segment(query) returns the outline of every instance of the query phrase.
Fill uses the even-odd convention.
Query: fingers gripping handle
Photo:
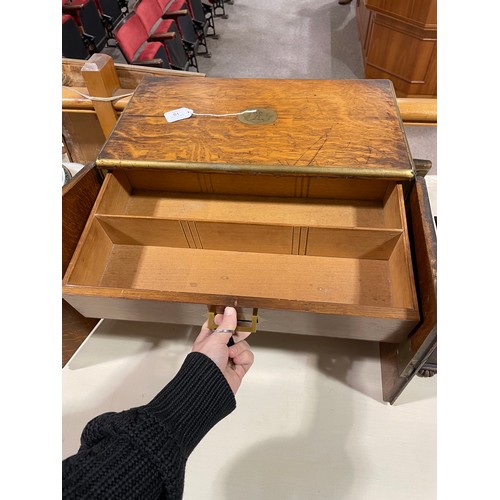
[[[238,311],[237,325],[235,331],[235,333],[243,332],[248,333],[255,333],[257,329],[258,317],[258,308],[253,308],[251,317],[249,317],[239,312]],[[218,326],[215,322],[215,316],[218,312],[217,310],[217,306],[210,306],[208,316],[208,327],[212,330],[218,329]]]

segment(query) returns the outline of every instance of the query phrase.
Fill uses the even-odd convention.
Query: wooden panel
[[[297,186],[301,178],[293,176],[255,175],[228,173],[219,174],[213,173],[211,174],[204,174],[209,176],[211,189],[206,191],[221,194],[251,195],[274,196],[300,196]]]
[[[397,342],[406,336],[409,328],[417,322],[409,320],[390,318],[382,318],[347,316],[266,309],[259,309],[258,316],[257,335],[263,334],[267,331],[306,335],[317,335],[329,337],[367,340],[372,341]],[[159,301],[143,299],[139,304],[122,297],[67,296],[68,300],[79,310],[88,315],[94,314],[98,317],[111,319],[192,325],[199,325],[207,318],[207,305]]]
[[[205,73],[198,73],[186,71],[182,71],[159,68],[154,68],[118,63],[114,63],[120,82],[122,88],[135,88],[142,80],[145,75],[169,76],[174,77],[204,77]],[[62,65],[63,85],[85,87],[85,82],[81,73],[81,68],[87,61],[78,59],[62,58]],[[89,60],[92,61],[92,56]]]
[[[176,220],[169,220],[149,218],[142,218],[111,216],[98,215],[97,219],[100,223],[107,234],[114,244],[137,245],[142,245],[146,246],[150,245],[165,246],[188,248],[189,246],[180,222]]]
[[[206,169],[231,171],[232,169],[281,172],[317,172],[345,174],[354,171],[360,176],[403,178],[411,177],[411,158],[406,143],[391,84],[387,81],[345,80],[277,80],[255,79],[179,79],[144,77],[106,145],[101,152],[98,164],[105,167],[156,166]],[[168,124],[162,114],[183,105],[201,113],[231,113],[259,107],[272,108],[278,113],[278,119],[273,124],[256,126],[243,124],[235,117],[195,117]]]
[[[401,235],[401,231],[375,230],[355,230],[315,228],[309,228],[305,252],[306,255],[342,257],[364,259],[375,259],[388,260],[392,253],[395,246]]]
[[[382,179],[376,179],[368,180],[347,178],[347,179],[311,177],[307,179],[308,183],[307,196],[315,198],[355,199],[360,200],[382,200],[388,186],[394,184]]]
[[[194,325],[201,325],[208,317],[208,307],[204,304],[183,303],[158,300],[149,300],[144,297],[139,301],[132,301],[126,298],[116,296],[110,297],[103,295],[96,296],[90,295],[77,295],[65,294],[66,299],[77,310],[88,317],[135,321],[142,321]]]
[[[221,194],[296,197],[325,198],[369,200],[382,200],[389,184],[394,185],[388,181],[380,179],[367,180],[361,179],[288,175],[281,175],[258,173],[254,174],[229,172],[221,173],[209,173],[169,170],[131,168],[124,169],[131,185],[138,190],[158,190],[174,192],[185,192],[215,194]]]
[[[398,98],[410,98],[415,97],[434,98],[437,94],[437,54],[436,1],[432,0],[401,2],[390,0],[359,0],[360,5],[357,10],[358,24],[366,20],[367,12],[371,12],[368,25],[365,29],[367,42],[362,46],[365,69],[365,79],[388,79],[392,81]]]
[[[195,172],[175,171],[147,170],[135,168],[125,171],[130,184],[137,190],[159,190],[177,192],[188,192],[199,193],[203,192],[201,174]]]
[[[394,403],[403,390],[436,347],[437,341],[437,245],[435,229],[425,181],[423,177],[417,177],[415,184],[410,194],[410,201],[408,207],[408,219],[410,223],[410,236],[414,253],[414,267],[422,321],[411,335],[408,340],[397,345],[382,343],[380,344],[383,390],[383,400]]]
[[[369,9],[397,18],[409,23],[415,24],[428,29],[436,28],[437,24],[437,0],[411,0],[407,1],[389,0],[364,0]]]
[[[403,228],[403,219],[405,211],[404,204],[404,200],[402,186],[398,184],[398,185],[388,188],[384,201],[384,215],[385,227],[392,228]]]
[[[411,286],[411,279],[413,279],[413,275],[411,272],[411,264],[410,257],[407,253],[403,237],[396,244],[389,260],[393,303],[399,307],[418,308],[418,304],[413,286]]]
[[[71,271],[71,282],[77,284],[94,285],[98,285],[107,263],[113,246],[111,241],[97,221],[94,221],[86,235],[85,245],[82,246],[76,255],[78,257],[74,263],[74,267]]]
[[[287,254],[291,253],[292,243],[292,227],[287,227],[252,224],[239,224],[208,222],[196,222],[196,231],[200,238],[201,248],[215,250],[223,250],[243,252],[259,252],[281,254]]]
[[[260,197],[204,195],[192,194],[187,197],[182,194],[145,191],[135,191],[126,208],[125,214],[139,216],[146,215],[161,218],[213,222],[232,222],[276,225],[330,227],[360,227],[381,228],[385,227],[383,202],[368,201],[334,200]]]
[[[62,276],[65,273],[77,245],[101,186],[99,176],[92,164],[88,164],[79,171],[77,175],[62,189]]]
[[[259,308],[258,315],[257,335],[262,332],[280,332],[289,334],[310,335],[316,335],[328,337],[388,342],[393,343],[405,338],[409,322],[401,319],[378,318],[329,315],[306,312],[288,311],[265,309]]]
[[[368,65],[384,71],[409,83],[426,83],[428,72],[434,52],[436,41],[423,39],[413,34],[396,29],[377,18],[373,23],[371,33],[369,47],[367,51],[366,61]],[[414,55],[418,53],[418,59]]]
[[[68,303],[66,300],[62,299],[62,366],[64,367],[69,360],[98,323],[99,319],[85,317]]]
[[[209,296],[219,294],[228,297],[255,297],[304,302],[323,302],[358,305],[391,306],[389,267],[387,261],[373,260],[343,259],[303,256],[263,254],[254,253],[155,247],[115,246],[101,281],[102,286],[115,288],[128,287],[147,290],[167,290],[183,293],[196,292]]]
[[[111,174],[107,174],[104,181],[101,195],[98,203],[96,207],[96,213],[103,214],[110,214],[123,213],[129,200],[132,189],[124,173],[120,172],[115,175]]]
[[[62,188],[62,274],[64,275],[77,245],[100,188],[100,177],[92,164],[88,164],[79,171],[68,184]],[[85,318],[63,299],[62,304],[62,366],[64,366],[88,335],[97,323],[96,319]]]
[[[94,112],[62,112],[62,130],[65,143],[69,151],[70,156],[73,162],[84,164],[95,162],[99,152],[104,144],[105,138],[96,115]]]

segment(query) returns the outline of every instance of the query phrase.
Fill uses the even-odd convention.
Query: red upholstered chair
[[[82,33],[75,20],[70,14],[62,14],[62,55],[67,58],[82,59],[88,59],[92,53],[93,45],[93,37]]]
[[[167,34],[161,39],[157,40],[153,40],[149,35],[138,16],[134,13],[130,13],[127,17],[122,20],[114,30],[114,37],[120,50],[126,61],[130,64],[157,67],[171,69],[170,62],[165,47],[164,42],[165,36],[172,36]]]
[[[105,23],[100,13],[95,0],[62,0],[62,13],[67,14],[72,16],[82,32],[93,37],[93,42],[95,47],[95,51],[99,52],[106,46],[109,39],[109,34],[105,27]]]
[[[162,9],[163,11],[162,18],[168,18],[169,14],[176,22],[184,44],[191,55],[194,59],[199,52],[199,47],[202,46],[206,49],[202,54],[206,57],[212,57],[209,52],[205,34],[202,32],[197,32],[187,4],[186,0],[156,0]],[[181,12],[186,14],[184,15],[177,15]]]
[[[139,0],[134,7],[134,11],[141,20],[147,32],[152,36],[168,32],[174,32],[176,35],[175,39],[166,41],[167,51],[169,53],[171,64],[177,67],[175,69],[181,69],[184,65],[184,61],[187,57],[188,63],[188,67],[194,67],[198,72],[198,67],[196,55],[191,48],[186,44],[182,38],[175,20],[179,17],[184,17],[188,14],[187,10],[163,12],[156,0]]]

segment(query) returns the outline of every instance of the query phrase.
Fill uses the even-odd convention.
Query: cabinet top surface
[[[318,80],[187,78],[145,76],[99,154],[96,164],[108,168],[164,168],[217,171],[258,171],[282,173],[341,175],[406,179],[413,175],[413,165],[391,82],[387,80]],[[278,118],[271,124],[249,124],[241,122],[238,116],[195,116],[171,123],[167,122],[164,112],[186,107],[200,114],[232,114],[251,109],[272,109]]]

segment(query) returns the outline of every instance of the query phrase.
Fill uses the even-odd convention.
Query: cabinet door
[[[409,231],[413,254],[414,270],[420,307],[421,321],[406,341],[399,344],[380,343],[383,392],[383,399],[393,404],[413,377],[437,348],[437,239],[426,184],[423,177],[417,177],[410,193],[407,205],[407,214]]]

